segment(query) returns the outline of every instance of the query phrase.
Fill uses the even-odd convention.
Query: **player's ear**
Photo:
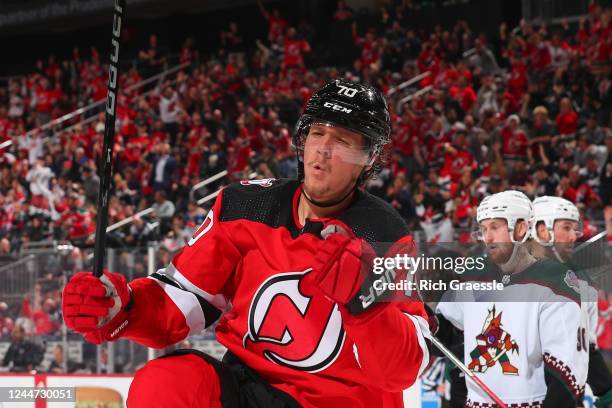
[[[523,239],[524,235],[528,233],[527,229],[528,223],[524,220],[520,219],[522,220],[517,220],[514,230],[514,239],[519,241]]]
[[[546,226],[543,222],[538,222],[537,226],[536,224],[536,228],[537,234],[539,239],[546,242],[550,240],[550,235]]]

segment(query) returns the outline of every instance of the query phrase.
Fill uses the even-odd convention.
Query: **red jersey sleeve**
[[[228,236],[219,219],[222,199],[222,192],[204,221],[187,244],[174,258],[169,265],[146,278],[136,279],[129,284],[132,294],[133,306],[129,314],[129,324],[123,336],[150,347],[161,348],[178,342],[190,335],[197,334],[217,320],[227,304],[223,291],[225,284],[233,273],[240,259],[241,255]]]
[[[429,362],[429,352],[425,339],[430,336],[427,315],[422,302],[415,297],[393,293],[387,302],[380,303],[371,309],[356,315],[350,312],[348,308],[341,308],[345,331],[354,343],[356,358],[368,381],[373,385],[389,392],[398,392],[411,386],[424,371]],[[415,254],[414,242],[409,235],[397,241],[387,252],[385,256],[390,257],[396,254]],[[396,279],[402,279],[405,273],[397,273]]]
[[[343,311],[344,327],[348,336],[355,344],[356,348],[355,352],[360,366],[372,384],[387,391],[394,392],[400,391],[411,386],[423,372],[429,361],[429,351],[424,339],[430,334],[423,305],[419,302],[405,302],[403,303],[389,303],[383,310],[368,318],[361,318],[350,315],[347,311]]]

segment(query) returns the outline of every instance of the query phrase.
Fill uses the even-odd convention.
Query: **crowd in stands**
[[[413,29],[406,22],[412,10],[402,2],[390,2],[371,25],[362,26],[342,0],[329,20],[340,44],[329,44],[355,57],[346,66],[320,67],[313,56],[326,54],[326,44],[313,44],[312,26],[303,21],[294,27],[276,10],[268,10],[259,2],[262,22],[268,24],[268,35],[250,49],[235,22],[219,33],[221,47],[213,56],[201,57],[193,40],[187,38],[179,52],[180,62],[190,64],[173,78],[160,81],[151,93],[122,93],[118,99],[113,188],[109,206],[109,225],[152,206],[152,217],[140,217],[109,235],[110,247],[139,247],[156,240],[169,254],[184,245],[207,212],[194,202],[229,181],[246,178],[254,172],[256,178],[295,177],[297,164],[291,141],[292,129],[312,91],[337,76],[376,85],[386,93],[393,120],[392,145],[387,151],[388,163],[377,178],[368,182],[366,189],[390,202],[426,242],[468,241],[477,205],[485,195],[513,187],[531,196],[559,195],[577,204],[584,218],[584,240],[608,228],[608,236],[612,238],[610,97],[610,52],[612,48],[612,10],[592,5],[587,16],[575,24],[535,25],[523,20],[516,28],[502,23],[497,34],[487,36],[459,19],[453,27],[437,25],[426,31]],[[98,165],[104,128],[103,113],[87,125],[22,136],[25,132],[78,107],[106,97],[105,70],[96,49],[85,51],[75,49],[71,59],[58,61],[52,56],[37,63],[34,71],[0,88],[0,141],[13,139],[12,147],[0,150],[0,261],[14,256],[29,243],[53,238],[67,240],[80,247],[92,245],[100,181]],[[153,33],[146,48],[139,53],[139,66],[120,76],[122,89],[162,70],[166,57]],[[194,184],[227,169],[229,176],[194,192]],[[38,303],[36,310],[51,316],[58,299]],[[420,74],[425,74],[419,82],[403,90],[397,86]],[[44,328],[54,323],[44,318]]]

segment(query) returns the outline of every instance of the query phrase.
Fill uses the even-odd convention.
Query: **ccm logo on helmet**
[[[330,108],[333,110],[339,111],[344,113],[348,113],[352,112],[352,109],[346,108],[340,105],[330,102],[325,102],[323,107]]]
[[[338,94],[344,95],[352,98],[353,97],[355,96],[358,91],[357,89],[350,88],[342,85],[338,85],[338,86],[340,89],[338,92]]]

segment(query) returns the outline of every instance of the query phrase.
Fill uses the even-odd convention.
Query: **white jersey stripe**
[[[204,330],[205,326],[205,318],[200,304],[197,298],[194,294],[163,282],[157,279],[149,277],[159,284],[166,294],[176,305],[184,316],[187,324],[189,326],[190,330],[188,335],[198,334]]]
[[[416,332],[419,345],[422,351],[422,359],[420,367],[418,371],[417,378],[421,376],[427,366],[429,362],[429,351],[425,341],[425,338],[430,336],[429,326],[427,322],[424,318],[420,316],[415,316],[407,313],[403,313],[411,320],[415,327]]]
[[[167,267],[159,271],[158,272],[171,278],[181,285],[183,288],[200,296],[207,301],[220,310],[225,310],[227,306],[227,302],[224,296],[211,294],[201,289],[190,281],[170,262]]]

